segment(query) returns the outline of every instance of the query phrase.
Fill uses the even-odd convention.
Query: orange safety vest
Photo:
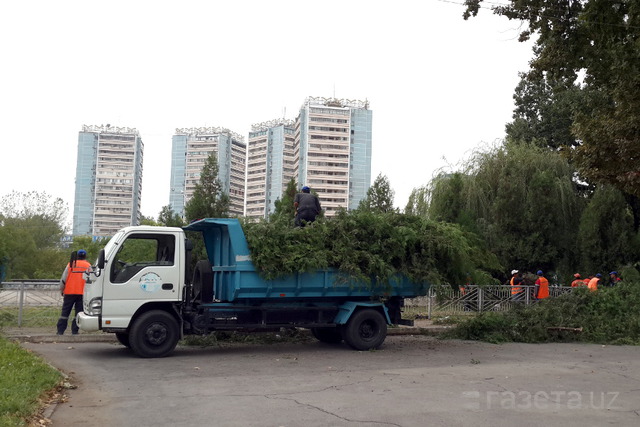
[[[590,280],[588,286],[589,290],[594,291],[596,291],[598,287],[598,283],[600,279],[596,277],[594,277],[594,278]]]
[[[515,286],[515,277],[512,277],[510,281],[510,284],[512,288],[511,290],[511,294],[514,295],[520,292],[521,292],[522,288],[519,286]]]
[[[539,277],[538,282],[540,283],[535,283],[539,285],[537,298],[540,299],[544,299],[549,297],[549,286],[548,288],[549,283],[547,279],[544,277]]]
[[[571,287],[576,287],[581,286],[585,284],[583,280],[581,279],[576,279],[571,283]]]
[[[91,264],[85,260],[77,260],[73,268],[72,269],[70,264],[67,265],[68,272],[67,277],[64,288],[64,295],[82,295],[84,289],[85,281],[83,277],[83,273],[88,270],[91,266]]]

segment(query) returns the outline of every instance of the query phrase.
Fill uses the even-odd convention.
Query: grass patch
[[[486,341],[495,343],[512,342],[538,343],[543,342],[583,342],[607,344],[623,344],[640,345],[640,283],[630,283],[626,282],[612,288],[602,288],[594,293],[585,288],[557,297],[548,299],[529,306],[516,307],[508,312],[487,312],[460,322],[458,326],[447,333],[446,337]],[[570,330],[580,328],[581,331]]]
[[[0,426],[20,426],[27,425],[27,420],[37,413],[41,405],[41,398],[58,384],[62,378],[61,374],[32,353],[25,350],[15,343],[0,336]]]

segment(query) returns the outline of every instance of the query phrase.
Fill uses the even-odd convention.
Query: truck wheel
[[[193,290],[192,295],[193,299],[202,303],[213,302],[213,274],[211,265],[208,260],[201,260],[196,263],[192,282]]]
[[[124,346],[128,348],[132,348],[131,347],[129,339],[129,334],[127,333],[121,332],[123,333],[117,333],[115,334],[118,341],[119,342]]]
[[[139,356],[145,358],[164,357],[174,350],[179,340],[179,328],[178,323],[172,315],[164,311],[155,310],[144,313],[136,319],[130,330],[129,340],[131,345],[131,349]]]
[[[341,343],[343,339],[341,329],[340,327],[318,327],[316,328],[311,328],[311,331],[314,337],[320,341],[326,343],[334,344]]]
[[[385,318],[379,311],[372,309],[364,309],[353,313],[343,330],[343,338],[348,345],[357,350],[368,350],[377,348],[384,342],[387,332],[387,326]]]

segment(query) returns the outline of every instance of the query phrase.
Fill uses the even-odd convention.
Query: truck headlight
[[[92,299],[89,303],[88,310],[88,314],[92,316],[96,316],[101,314],[102,302],[102,297],[97,297]]]

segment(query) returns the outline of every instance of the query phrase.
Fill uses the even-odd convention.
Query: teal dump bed
[[[222,301],[230,301],[253,299],[268,299],[277,300],[319,298],[368,298],[372,296],[390,296],[413,297],[427,294],[428,283],[412,283],[405,277],[398,277],[389,284],[358,284],[348,280],[336,270],[327,270],[299,273],[272,280],[264,280],[254,266],[243,230],[237,219],[204,219],[192,223],[185,227],[185,231],[201,231],[213,272],[214,294],[216,299]]]

